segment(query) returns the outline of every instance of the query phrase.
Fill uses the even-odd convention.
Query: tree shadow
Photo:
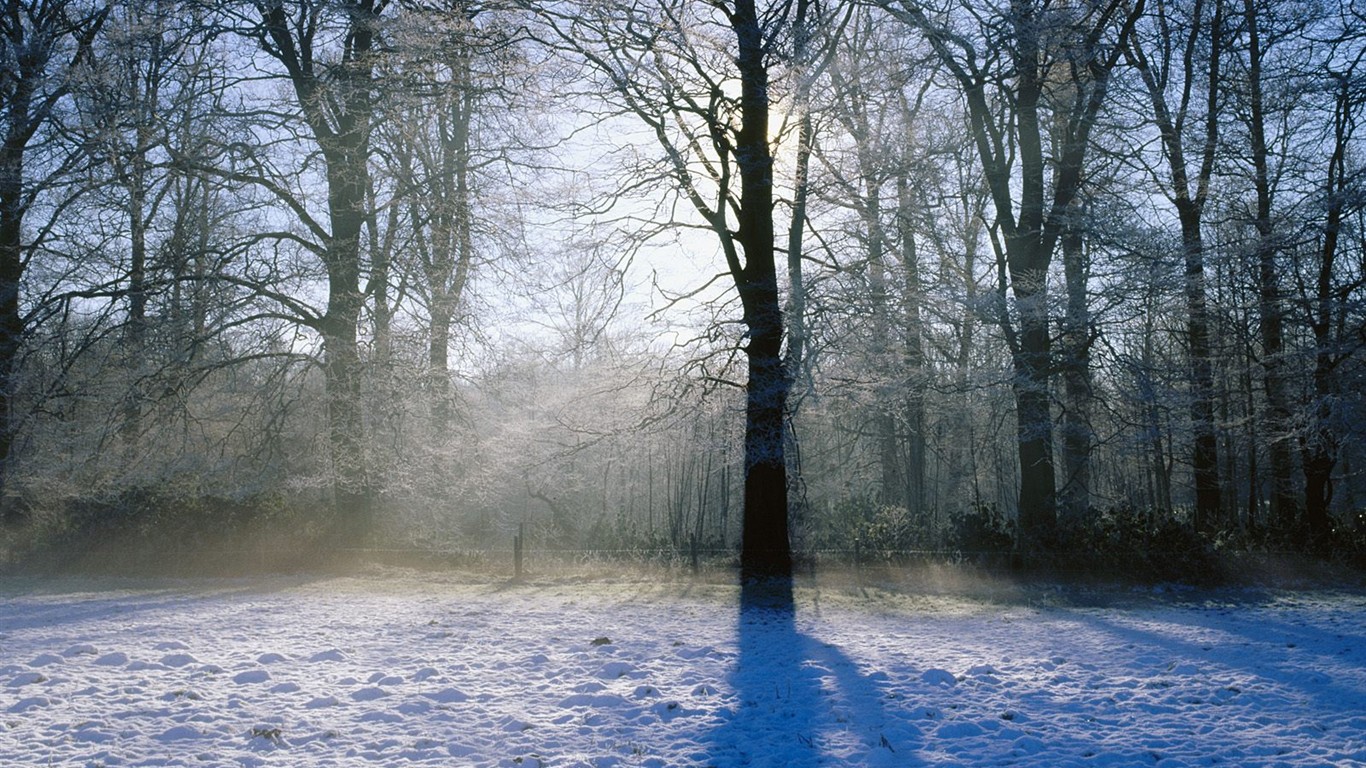
[[[707,736],[707,765],[725,768],[740,766],[806,767],[833,764],[906,767],[919,765],[920,734],[913,724],[893,719],[883,705],[889,696],[881,681],[862,672],[856,662],[836,646],[824,642],[800,628],[790,583],[746,584],[742,591],[737,618],[738,657],[729,679],[735,698],[732,707],[721,712],[723,723]]]
[[[59,579],[5,584],[0,593],[0,632],[104,622],[113,619],[125,620],[140,615],[174,615],[184,609],[201,605],[205,600],[266,594],[312,582],[312,577],[295,577],[249,580],[223,580],[207,579],[202,581],[134,580]]]
[[[1366,692],[1357,681],[1332,675],[1333,670],[1359,669],[1366,654],[1366,638],[1352,632],[1355,627],[1313,626],[1291,623],[1259,611],[1254,619],[1230,618],[1215,622],[1199,622],[1192,611],[1182,611],[1161,617],[1166,621],[1187,631],[1196,630],[1216,631],[1227,636],[1226,641],[1196,639],[1187,634],[1168,634],[1150,626],[1133,626],[1093,612],[1076,612],[1075,618],[1110,635],[1118,640],[1162,652],[1172,668],[1188,662],[1198,668],[1224,669],[1239,672],[1270,685],[1281,686],[1317,703],[1318,709],[1356,711],[1366,702]]]

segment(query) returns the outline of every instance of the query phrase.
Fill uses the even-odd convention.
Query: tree
[[[924,511],[926,460],[923,296],[917,236],[936,206],[927,190],[935,185],[927,158],[940,149],[926,128],[928,110],[921,107],[933,81],[932,73],[915,64],[918,53],[907,44],[905,27],[865,8],[843,27],[839,52],[828,64],[822,109],[841,133],[829,128],[820,151],[822,195],[835,209],[851,209],[858,217],[854,238],[858,252],[850,255],[847,268],[862,278],[856,295],[845,300],[861,310],[847,319],[846,326],[868,320],[864,338],[845,338],[844,346],[866,349],[860,379],[868,391],[865,403],[878,456],[881,503],[904,508],[917,519]]]
[[[383,151],[383,169],[394,189],[390,229],[402,227],[406,238],[402,268],[410,265],[418,274],[416,284],[427,309],[427,385],[433,434],[447,435],[453,412],[450,355],[453,329],[476,267],[519,234],[514,211],[495,211],[488,200],[510,181],[498,175],[501,169],[521,161],[516,150],[531,142],[527,125],[516,124],[518,94],[531,89],[516,42],[497,13],[469,0],[451,0],[408,7],[397,19],[402,46],[386,62],[386,98],[381,107],[387,118],[376,129]],[[384,289],[376,278],[376,291]]]
[[[785,453],[787,402],[794,375],[783,360],[784,320],[776,268],[774,142],[771,119],[775,95],[773,79],[789,56],[794,33],[805,48],[817,8],[806,0],[709,2],[690,0],[656,0],[650,3],[597,3],[574,6],[535,6],[544,22],[546,43],[577,58],[608,92],[621,110],[642,125],[665,158],[648,179],[632,179],[632,187],[666,179],[715,238],[742,308],[743,348],[747,363],[741,575],[745,581],[791,576],[791,554],[788,527],[788,467]]]
[[[26,270],[51,230],[48,226],[27,231],[25,218],[42,194],[59,181],[77,159],[75,154],[64,157],[59,153],[38,158],[40,176],[29,175],[29,147],[52,127],[60,104],[69,96],[76,71],[88,57],[94,40],[108,13],[108,7],[61,0],[7,0],[0,9],[0,130],[3,135],[0,147],[0,491],[5,490],[18,421],[14,403],[23,343],[28,329],[21,291]]]
[[[1257,270],[1259,294],[1258,313],[1265,392],[1268,446],[1272,472],[1272,516],[1277,525],[1289,531],[1299,516],[1300,505],[1294,488],[1290,397],[1285,342],[1283,293],[1277,261],[1278,250],[1273,213],[1275,189],[1270,167],[1271,147],[1266,122],[1263,73],[1266,51],[1263,41],[1263,20],[1257,0],[1244,0],[1243,6],[1246,40],[1247,128],[1250,141],[1255,205],[1251,222],[1256,231],[1253,259]]]
[[[361,392],[362,364],[358,342],[358,325],[363,307],[363,238],[371,207],[370,159],[373,125],[377,116],[375,75],[379,21],[388,4],[385,0],[264,0],[251,4],[255,14],[242,17],[239,28],[281,67],[281,78],[293,95],[293,111],[279,115],[269,110],[260,114],[281,121],[267,129],[288,129],[299,124],[318,151],[325,188],[325,211],[319,216],[292,184],[276,175],[250,151],[248,169],[227,174],[233,180],[254,184],[269,191],[295,218],[306,234],[290,232],[265,233],[258,238],[294,243],[315,256],[324,268],[327,306],[319,313],[296,298],[264,286],[295,320],[321,336],[333,493],[340,531],[363,535],[370,525],[373,482],[366,464]]]
[[[1315,196],[1323,216],[1309,224],[1314,235],[1309,238],[1315,261],[1307,278],[1299,278],[1301,310],[1311,333],[1313,361],[1306,422],[1298,438],[1305,492],[1304,523],[1309,542],[1321,549],[1333,529],[1332,509],[1335,493],[1334,474],[1343,444],[1343,396],[1339,368],[1366,344],[1366,339],[1350,319],[1353,296],[1366,286],[1366,276],[1359,267],[1354,273],[1342,264],[1350,250],[1342,235],[1351,233],[1350,221],[1366,206],[1366,192],[1360,160],[1351,156],[1361,118],[1366,105],[1366,85],[1361,76],[1366,67],[1366,35],[1361,31],[1366,12],[1340,7],[1335,17],[1326,18],[1325,53],[1306,74],[1320,86],[1327,115],[1325,120],[1327,157],[1323,160],[1321,193]]]
[[[1194,0],[1193,4],[1162,3],[1142,34],[1135,34],[1125,52],[1142,79],[1167,162],[1165,180],[1155,168],[1150,172],[1164,183],[1166,194],[1176,209],[1180,227],[1185,280],[1186,328],[1192,392],[1190,409],[1194,440],[1192,464],[1196,489],[1195,526],[1204,532],[1216,528],[1222,515],[1210,323],[1207,308],[1204,237],[1202,223],[1214,172],[1219,140],[1221,71],[1225,31],[1224,0]]]
[[[1143,0],[1130,4],[1116,0],[1091,5],[1057,7],[1033,0],[1015,0],[997,16],[982,17],[980,10],[967,4],[928,8],[913,2],[885,2],[887,9],[923,34],[943,68],[962,94],[977,152],[991,195],[998,256],[1014,297],[1015,321],[1003,311],[999,318],[1011,350],[1021,479],[1017,506],[1021,549],[1037,548],[1056,522],[1057,490],[1054,459],[1050,380],[1054,364],[1050,331],[1047,281],[1055,250],[1071,218],[1084,182],[1084,168],[1091,135],[1125,42],[1144,7]],[[1051,108],[1055,151],[1050,158],[1045,137]]]
[[[196,58],[202,50],[193,38],[202,28],[194,13],[181,22],[182,7],[163,2],[113,5],[99,45],[92,50],[90,70],[75,94],[83,117],[78,129],[83,145],[94,158],[91,186],[105,194],[118,219],[113,243],[126,243],[126,319],[123,325],[121,349],[127,377],[119,429],[126,464],[131,464],[141,448],[144,412],[151,397],[150,380],[158,350],[148,349],[149,334],[154,331],[148,308],[170,281],[158,277],[153,251],[156,247],[154,228],[165,204],[178,202],[172,188],[177,182],[164,159],[173,131],[200,130],[194,123],[204,116],[191,108],[205,83]],[[176,210],[170,215],[181,222],[189,212]]]

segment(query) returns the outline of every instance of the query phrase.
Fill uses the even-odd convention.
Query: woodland
[[[1366,564],[1366,120],[1366,9],[1344,0],[2,0],[0,33],[0,566],[291,566],[339,552],[504,565],[510,544],[541,557],[737,564],[743,577],[783,576],[808,565],[938,560],[1196,580],[1271,555]]]

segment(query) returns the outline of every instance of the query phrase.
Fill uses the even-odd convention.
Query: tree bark
[[[24,220],[34,200],[25,177],[25,157],[32,139],[51,118],[57,104],[67,96],[72,79],[68,71],[88,56],[93,38],[98,34],[108,14],[108,7],[93,10],[84,17],[77,16],[67,2],[24,3],[11,0],[0,9],[0,66],[8,69],[0,79],[0,143],[0,357],[0,505],[10,486],[14,444],[19,422],[15,403],[26,324],[20,301],[28,249],[34,244],[25,242]],[[75,48],[65,72],[54,72],[54,57],[60,42],[69,37]]]
[[[1140,44],[1132,44],[1127,54],[1140,72],[1154,110],[1154,120],[1160,132],[1168,164],[1170,194],[1178,215],[1182,244],[1187,341],[1192,392],[1190,409],[1193,437],[1192,465],[1196,492],[1194,522],[1196,529],[1208,533],[1224,524],[1215,412],[1216,397],[1213,373],[1211,333],[1205,286],[1205,251],[1202,233],[1203,214],[1213,173],[1219,132],[1219,89],[1224,37],[1223,0],[1212,0],[1213,10],[1206,29],[1203,17],[1204,0],[1196,0],[1185,44],[1180,47],[1183,56],[1181,94],[1175,114],[1169,105],[1163,85]],[[1193,180],[1188,167],[1184,125],[1188,106],[1196,89],[1196,51],[1201,38],[1209,39],[1208,69],[1204,90],[1204,127],[1199,166]],[[1163,38],[1163,72],[1169,74],[1177,65],[1172,56],[1176,47]],[[1171,34],[1164,26],[1163,35]]]
[[[924,329],[921,306],[923,293],[915,228],[912,216],[913,206],[908,168],[903,168],[897,179],[897,220],[903,281],[902,309],[904,329],[904,353],[905,384],[904,411],[906,450],[904,502],[912,517],[923,519],[925,515],[926,479],[926,423]],[[971,283],[970,272],[967,281]]]
[[[1062,247],[1067,298],[1062,339],[1063,348],[1059,366],[1062,372],[1065,403],[1062,419],[1063,474],[1064,482],[1060,495],[1060,512],[1068,525],[1074,527],[1085,521],[1090,511],[1093,437],[1091,418],[1093,391],[1091,368],[1091,323],[1087,290],[1087,266],[1081,227],[1079,206],[1074,206],[1072,219],[1066,227],[1062,239]]]
[[[745,254],[744,266],[732,272],[741,299],[748,336],[748,382],[746,388],[745,471],[745,504],[741,551],[741,580],[791,578],[792,564],[788,524],[788,488],[785,449],[786,403],[792,380],[782,358],[783,319],[776,275],[773,215],[773,162],[769,140],[769,82],[765,54],[765,40],[753,0],[737,0],[729,21],[738,41],[737,69],[741,87],[741,125],[736,137],[735,155],[741,181],[741,200],[736,237]]]
[[[365,296],[361,287],[361,239],[367,216],[371,122],[374,118],[373,85],[374,24],[383,6],[373,0],[353,0],[345,4],[344,52],[342,60],[327,73],[315,71],[312,50],[317,32],[315,22],[295,26],[281,5],[262,6],[262,44],[285,68],[302,113],[320,149],[326,166],[327,204],[330,228],[322,251],[328,286],[328,307],[316,324],[323,341],[329,445],[333,469],[333,491],[338,534],[349,539],[367,535],[371,527],[373,489],[365,457],[360,357],[357,331]],[[304,5],[300,12],[309,14],[316,10]]]
[[[1277,261],[1279,251],[1272,214],[1273,193],[1269,168],[1270,151],[1267,140],[1261,71],[1265,52],[1262,44],[1256,0],[1245,0],[1245,17],[1248,39],[1248,123],[1257,207],[1252,222],[1257,235],[1253,256],[1258,278],[1259,330],[1262,348],[1263,381],[1266,404],[1266,434],[1271,473],[1271,514],[1278,527],[1285,531],[1294,531],[1298,525],[1301,508],[1294,481],[1293,428],[1285,344],[1283,295]]]

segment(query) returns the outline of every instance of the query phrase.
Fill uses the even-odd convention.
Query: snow
[[[1072,600],[1005,600],[812,586],[799,590],[797,611],[739,610],[735,589],[717,585],[554,581],[513,585],[407,572],[380,576],[182,582],[101,587],[88,582],[12,585],[0,592],[0,766],[648,766],[1326,766],[1366,765],[1366,595],[1352,591],[1188,593],[1088,605]]]

